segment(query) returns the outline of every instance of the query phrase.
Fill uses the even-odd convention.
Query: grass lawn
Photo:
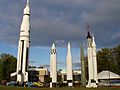
[[[8,87],[0,86],[0,90],[120,90],[120,88],[116,88],[108,87],[102,87],[94,89],[90,88],[92,89],[80,88],[50,88],[52,89],[48,88],[30,88],[16,87]]]

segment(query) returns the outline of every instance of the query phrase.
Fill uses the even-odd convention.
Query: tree
[[[120,74],[120,44],[118,47],[110,48],[103,48],[99,51],[97,53],[97,58],[98,72],[100,72],[104,70],[108,70],[118,74]]]
[[[112,53],[114,58],[114,61],[116,65],[116,69],[113,71],[117,71],[115,72],[120,75],[120,45],[118,45],[118,46],[112,49]]]
[[[11,73],[16,71],[16,63],[17,59],[12,55],[3,53],[3,54],[0,55],[0,80],[8,80],[9,82],[10,78],[10,75]]]
[[[98,65],[97,69],[98,67],[98,72],[101,72],[103,70],[110,70],[110,65],[111,57],[110,53],[111,54],[109,49],[107,48],[103,48],[105,49],[101,49],[101,50],[97,52],[97,67]]]

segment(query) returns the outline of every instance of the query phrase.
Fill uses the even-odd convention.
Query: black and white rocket
[[[17,68],[16,72],[17,78],[17,82],[27,82],[28,80],[28,71],[27,73],[28,65],[29,54],[30,40],[30,2],[31,1],[27,0],[26,6],[25,6],[23,14],[23,18],[20,30],[20,33],[18,47],[18,51],[17,64]]]
[[[52,45],[50,56],[50,77],[52,81],[50,83],[50,88],[55,87],[56,87],[57,81],[57,54],[54,42]]]
[[[86,87],[90,88],[94,87],[93,88],[97,87],[98,82],[97,75],[97,64],[96,51],[96,46],[94,38],[94,35],[92,38],[91,36],[89,31],[88,30],[87,40],[88,54],[88,73],[89,77],[88,84],[87,83]]]
[[[70,48],[71,50],[70,43],[68,43],[67,58],[66,57],[67,67],[67,80],[68,86],[71,86],[69,87],[73,86],[73,80],[72,67],[72,57],[71,52]]]

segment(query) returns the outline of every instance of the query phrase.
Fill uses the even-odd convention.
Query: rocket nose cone
[[[68,42],[68,49],[70,49],[70,42]]]
[[[92,46],[96,46],[95,39],[93,35],[92,40]]]
[[[55,49],[55,44],[53,42],[52,47],[52,49]]]
[[[27,4],[31,3],[30,2],[30,0],[27,0]]]
[[[27,0],[27,3],[24,9],[23,15],[24,14],[30,14],[30,2],[31,1]]]
[[[68,42],[68,47],[67,54],[71,53],[71,49],[70,42]]]

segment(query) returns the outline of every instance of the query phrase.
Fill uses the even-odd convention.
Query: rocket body
[[[17,65],[17,72],[16,70],[17,76],[17,81],[22,82],[27,82],[28,80],[28,71],[27,73],[28,65],[29,54],[30,40],[30,13],[29,0],[27,0],[27,3],[25,9],[24,8],[23,18],[20,30],[20,34],[18,46],[18,50]]]
[[[51,49],[50,60],[50,77],[52,80],[53,81],[49,84],[51,84],[50,87],[56,87],[57,79],[57,54],[54,42]]]
[[[98,85],[97,71],[97,62],[96,49],[96,45],[95,40],[93,35],[92,40],[92,48],[93,52],[92,50],[93,56],[93,62],[94,74],[94,79]]]
[[[70,43],[68,43],[68,48],[66,62],[67,60],[67,80],[68,86],[73,86],[73,81],[72,68],[72,57],[70,47]]]
[[[81,51],[81,56],[80,54],[81,58],[81,84],[84,88],[86,85],[85,72],[85,68],[84,55],[84,49],[81,43],[80,47]]]
[[[91,37],[89,31],[88,33],[87,40],[88,54],[88,70],[89,78],[88,83],[86,87],[90,88],[92,87],[96,88],[94,87],[97,87],[98,80],[97,79],[97,67],[96,54],[96,45],[94,40],[95,39]]]

